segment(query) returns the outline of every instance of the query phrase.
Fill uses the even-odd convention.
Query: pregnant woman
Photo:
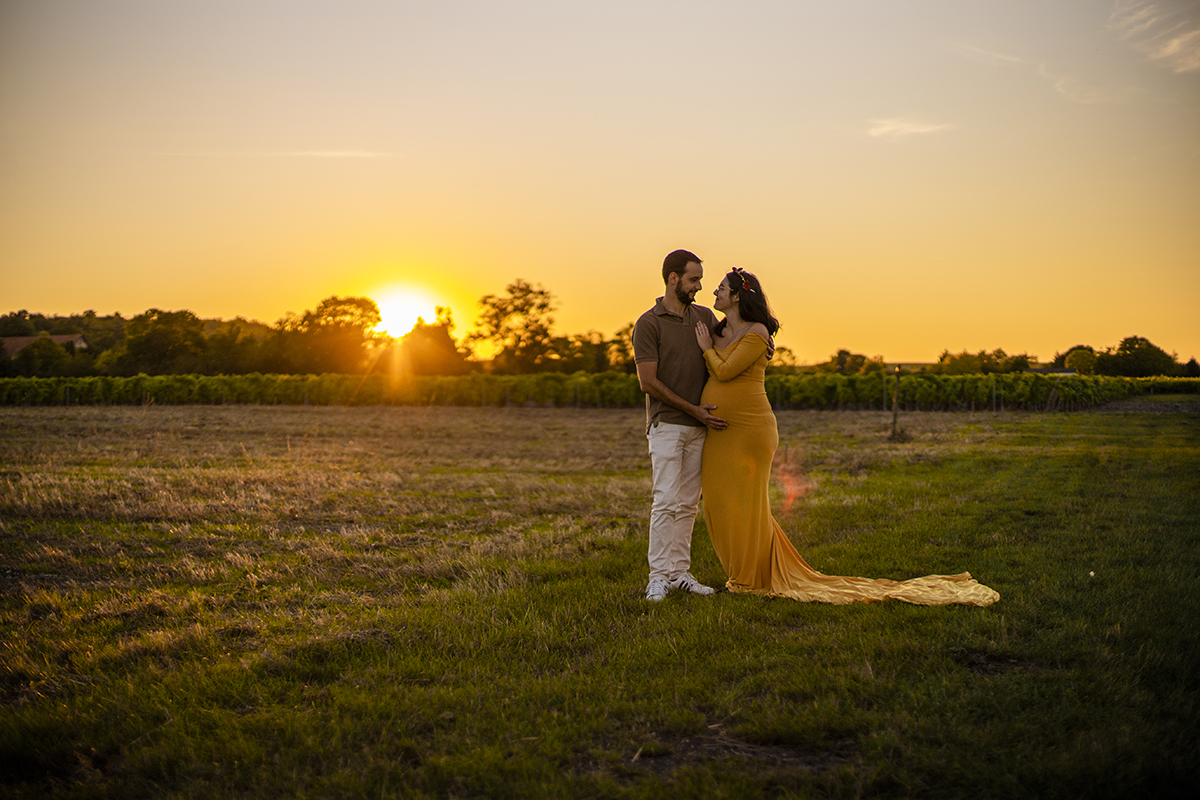
[[[765,367],[774,349],[772,337],[779,328],[756,277],[735,267],[716,288],[714,308],[726,316],[710,333],[705,323],[697,323],[696,334],[710,373],[700,403],[715,406],[728,423],[726,430],[709,430],[703,452],[702,481],[704,516],[714,549],[728,576],[727,588],[732,591],[838,604],[865,601],[895,599],[923,605],[966,604],[985,606],[997,602],[1000,594],[972,579],[969,573],[929,576],[903,581],[825,575],[808,566],[771,515],[768,493],[771,466],[778,443],[777,424],[764,388]]]

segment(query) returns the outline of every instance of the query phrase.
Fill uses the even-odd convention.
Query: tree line
[[[608,337],[594,330],[565,336],[554,333],[557,300],[546,287],[517,278],[501,293],[482,296],[475,330],[458,340],[451,308],[438,306],[434,321],[418,320],[410,332],[398,339],[375,332],[381,317],[376,303],[368,297],[327,297],[310,310],[286,314],[272,325],[244,319],[202,319],[189,310],[168,311],[152,308],[127,320],[119,314],[101,316],[92,311],[66,316],[49,316],[21,310],[0,316],[0,337],[37,337],[13,355],[0,357],[0,376],[61,377],[154,375],[335,374],[461,375],[477,371],[501,374],[635,372],[631,321]],[[1080,344],[1056,355],[1052,365],[1087,375],[1200,377],[1200,367],[1194,358],[1185,364],[1142,337],[1133,336],[1106,350]],[[1036,359],[1025,354],[1011,356],[999,349],[974,353],[944,353],[923,372],[946,375],[1024,372]],[[883,359],[841,350],[817,365],[800,366],[790,349],[780,346],[768,370],[777,374],[823,373],[866,376],[886,370]],[[82,334],[87,349],[53,341],[50,336]],[[491,359],[479,357],[480,351],[490,351]]]
[[[1182,365],[1177,358],[1143,337],[1132,336],[1124,339],[1117,346],[1099,350],[1087,345],[1077,345],[1055,355],[1049,366],[1053,369],[1067,369],[1084,376],[1142,377],[1200,377],[1200,366],[1194,357]],[[1025,353],[1010,355],[1000,348],[990,351],[952,353],[945,349],[935,363],[905,370],[906,374],[917,372],[928,375],[977,375],[1023,373],[1035,368],[1037,358]],[[887,367],[882,357],[872,358],[841,349],[826,361],[812,366],[796,366],[789,351],[774,363],[774,372],[819,372],[846,375],[869,375],[885,371]]]
[[[287,314],[271,325],[238,317],[233,320],[203,319],[187,309],[171,311],[153,308],[128,319],[119,314],[101,316],[92,311],[66,316],[50,316],[21,310],[0,316],[0,337],[38,337],[10,357],[0,358],[0,376],[61,377],[196,374],[364,374],[461,375],[477,370],[505,374],[544,372],[634,372],[631,322],[609,338],[596,331],[564,336],[553,331],[557,301],[549,290],[518,278],[501,293],[481,297],[476,330],[458,340],[454,335],[456,325],[450,307],[437,307],[434,320],[419,319],[408,333],[396,339],[376,331],[381,318],[376,302],[366,297],[327,297],[309,311]],[[82,334],[87,348],[54,342],[50,336]],[[478,358],[477,351],[491,350],[491,359]]]

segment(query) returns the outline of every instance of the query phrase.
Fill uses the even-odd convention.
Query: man
[[[701,491],[701,460],[707,428],[725,429],[726,421],[710,413],[716,407],[699,405],[707,374],[706,365],[695,335],[696,322],[703,322],[712,330],[718,322],[712,310],[692,304],[701,286],[703,271],[700,259],[686,250],[675,250],[663,262],[664,296],[634,324],[633,343],[639,386],[647,394],[647,433],[653,473],[653,495],[649,534],[649,580],[645,599],[655,602],[663,600],[671,589],[712,596],[713,589],[699,583],[689,572],[691,537]]]

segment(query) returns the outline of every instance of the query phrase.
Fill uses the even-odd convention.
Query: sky
[[[520,278],[548,288],[558,300],[557,333],[613,332],[643,313],[662,292],[661,259],[676,247],[695,251],[706,265],[704,304],[729,266],[757,273],[782,325],[777,340],[805,363],[822,362],[840,347],[894,361],[935,361],[942,351],[996,349],[1048,359],[1078,343],[1107,348],[1138,334],[1184,359],[1200,355],[1200,2],[1117,0],[710,1],[706,0],[434,0],[423,2],[208,0],[0,0],[0,312],[137,314],[151,307],[272,322],[333,295],[369,295],[384,309],[451,307],[460,336],[473,326],[480,298]]]

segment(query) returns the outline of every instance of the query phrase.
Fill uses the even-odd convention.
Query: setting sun
[[[436,319],[435,302],[424,290],[410,287],[389,289],[381,292],[376,300],[381,316],[381,321],[376,330],[394,337],[400,337],[412,330],[420,317],[427,322],[432,322]]]

